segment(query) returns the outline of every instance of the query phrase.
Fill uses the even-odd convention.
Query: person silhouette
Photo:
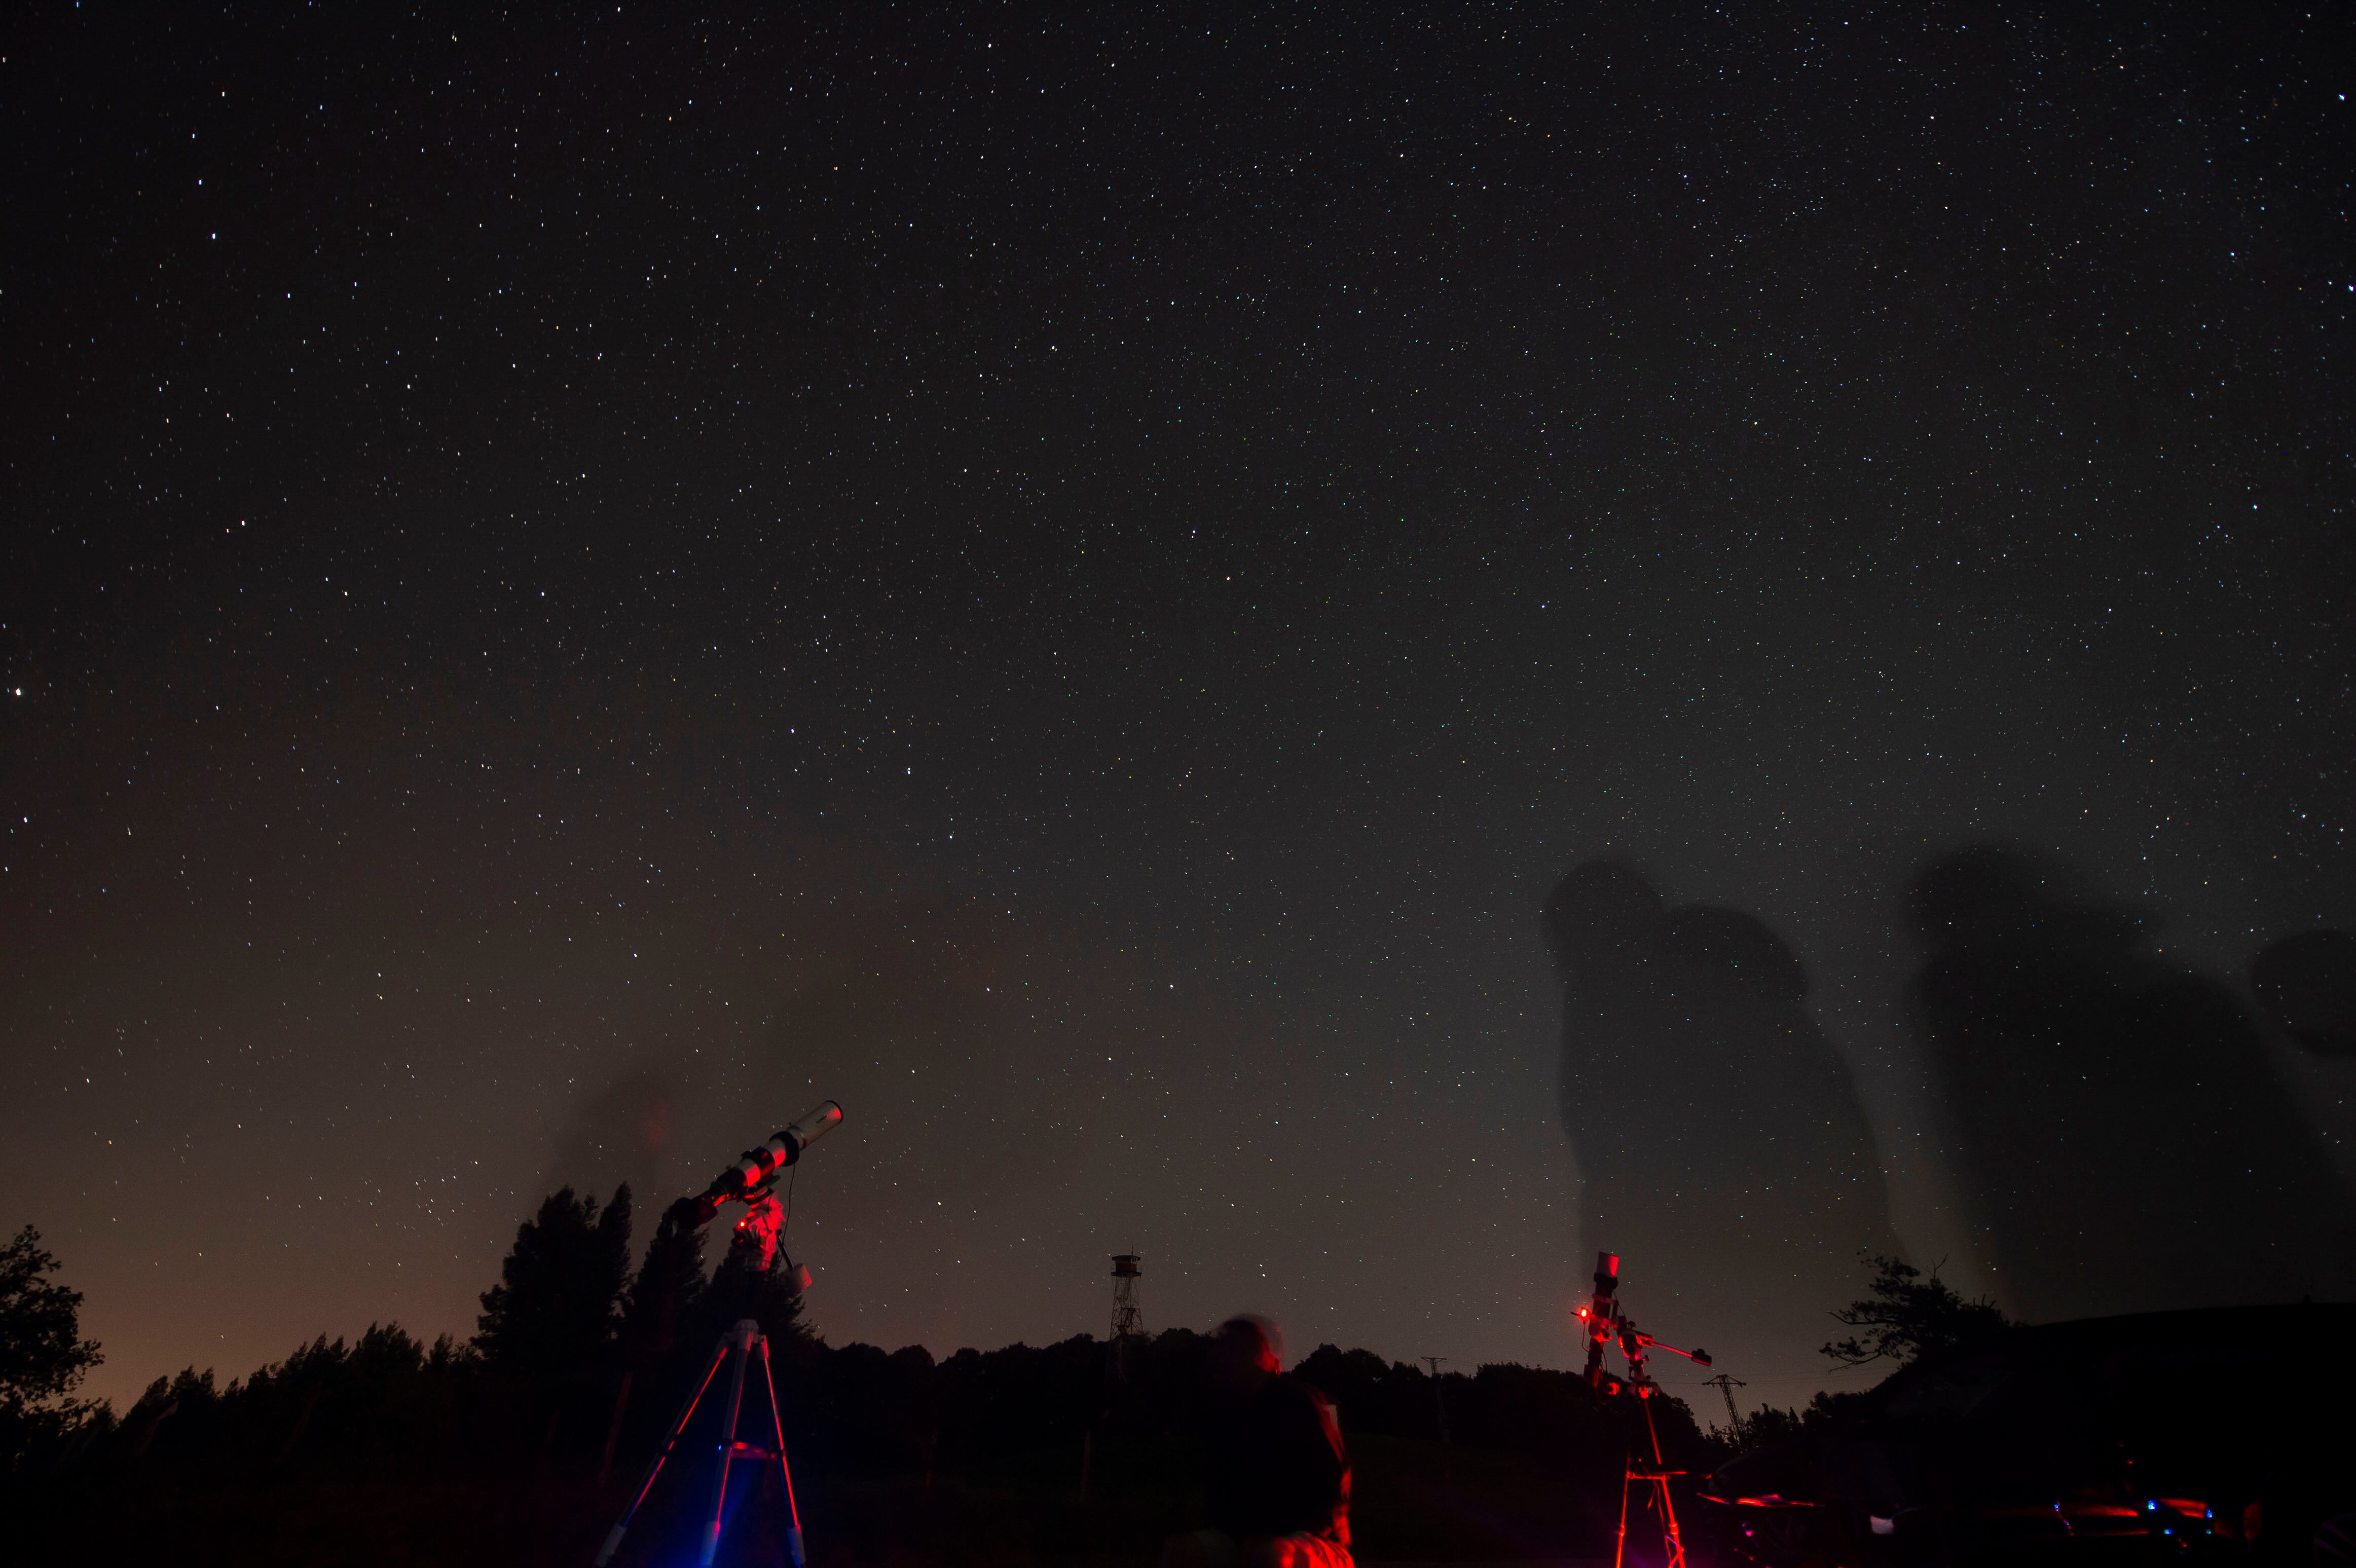
[[[1352,1568],[1349,1512],[1352,1470],[1333,1403],[1311,1384],[1281,1373],[1280,1331],[1267,1318],[1244,1314],[1222,1323],[1204,1362],[1210,1415],[1202,1457],[1202,1476],[1212,1528],[1168,1538],[1161,1560],[1163,1568]]]

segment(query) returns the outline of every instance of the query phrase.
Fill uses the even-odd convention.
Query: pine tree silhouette
[[[594,1196],[576,1196],[568,1186],[545,1199],[535,1219],[519,1225],[515,1245],[503,1262],[501,1283],[484,1294],[475,1344],[489,1366],[541,1384],[560,1381],[593,1368],[606,1356],[620,1324],[623,1292],[629,1276],[630,1193],[624,1184],[602,1211]]]

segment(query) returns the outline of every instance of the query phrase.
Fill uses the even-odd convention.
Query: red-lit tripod
[[[1662,1568],[1685,1568],[1686,1560],[1670,1490],[1670,1479],[1686,1472],[1665,1468],[1649,1402],[1657,1387],[1646,1371],[1648,1349],[1657,1347],[1708,1367],[1713,1363],[1708,1352],[1697,1348],[1689,1351],[1658,1342],[1622,1314],[1616,1296],[1618,1256],[1599,1252],[1592,1301],[1577,1309],[1588,1333],[1587,1381],[1609,1394],[1623,1384],[1636,1393],[1652,1456],[1649,1466],[1632,1449],[1626,1458],[1613,1563],[1615,1568],[1623,1565],[1630,1491],[1642,1481],[1661,1518],[1665,1555]],[[1628,1372],[1622,1383],[1607,1382],[1602,1370],[1605,1352],[1616,1339]]]
[[[723,1335],[703,1373],[649,1467],[627,1509],[611,1530],[595,1561],[597,1568],[607,1567],[723,1362],[734,1355],[725,1418],[719,1439],[709,1521],[703,1531],[701,1568],[712,1568],[724,1520],[730,1471],[738,1457],[776,1462],[789,1516],[785,1549],[792,1568],[805,1568],[802,1531],[786,1452],[767,1339],[755,1318],[744,1317]],[[776,1172],[796,1165],[808,1147],[843,1120],[841,1104],[829,1100],[722,1172],[701,1194],[673,1206],[695,1228],[709,1223],[728,1202],[743,1203],[746,1211],[734,1227],[730,1250],[742,1257],[741,1275],[754,1280],[767,1276],[780,1250],[786,1216],[773,1187]],[[746,1370],[757,1348],[769,1402],[774,1447],[766,1450],[737,1437]],[[809,1287],[809,1274],[786,1259],[796,1292]],[[622,1409],[617,1402],[614,1430],[619,1431]]]
[[[766,1336],[755,1319],[741,1319],[723,1335],[693,1393],[689,1397],[665,1444],[653,1458],[628,1509],[611,1530],[596,1560],[597,1568],[606,1568],[724,1360],[734,1356],[725,1417],[717,1448],[719,1461],[712,1488],[710,1517],[703,1532],[700,1563],[706,1568],[713,1564],[724,1518],[731,1466],[739,1456],[762,1461],[775,1458],[787,1507],[787,1554],[794,1568],[805,1568],[800,1522],[782,1435],[782,1424]],[[767,1449],[737,1439],[745,1372],[755,1349],[759,1354],[772,1419],[773,1448]]]

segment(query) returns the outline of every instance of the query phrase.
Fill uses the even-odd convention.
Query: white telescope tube
[[[844,1114],[839,1103],[830,1098],[755,1149],[748,1151],[737,1164],[715,1179],[705,1194],[706,1200],[714,1204],[754,1190],[781,1168],[798,1162],[802,1151],[841,1122]]]
[[[779,1136],[791,1138],[797,1151],[786,1160],[789,1164],[798,1157],[798,1149],[806,1148],[841,1123],[844,1114],[839,1103],[829,1098],[789,1126]]]

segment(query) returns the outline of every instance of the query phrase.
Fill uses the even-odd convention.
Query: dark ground
[[[46,1522],[20,1543],[28,1563],[171,1563],[194,1568],[235,1564],[501,1564],[505,1568],[579,1568],[590,1563],[637,1477],[616,1476],[599,1488],[587,1474],[525,1471],[440,1480],[301,1480],[142,1488],[129,1477],[85,1477],[36,1506]],[[985,1478],[804,1477],[798,1485],[812,1568],[876,1568],[906,1564],[1140,1564],[1153,1562],[1162,1534],[1194,1522],[1183,1489],[1133,1475],[1080,1502],[1076,1455],[1023,1456]],[[1356,1441],[1354,1520],[1363,1562],[1567,1561],[1609,1554],[1611,1519],[1589,1506],[1606,1488],[1571,1485],[1539,1457],[1490,1453],[1407,1438],[1367,1435]],[[676,1563],[694,1549],[693,1513],[708,1493],[710,1462],[699,1454],[666,1475],[616,1562],[619,1568]],[[783,1511],[774,1480],[766,1478],[733,1506],[722,1562],[776,1563]]]

